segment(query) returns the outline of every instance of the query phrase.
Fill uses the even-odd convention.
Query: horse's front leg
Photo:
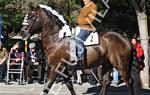
[[[56,78],[57,72],[56,73],[55,69],[51,69],[51,71],[50,71],[48,80],[44,87],[43,94],[44,95],[48,95],[48,93]]]
[[[71,94],[72,95],[76,95],[75,90],[74,90],[72,82],[70,78],[69,78],[65,79],[65,81],[66,85],[69,90]]]
[[[66,70],[65,73],[68,77],[66,79],[64,76],[64,80],[66,84],[66,85],[69,90],[71,94],[72,95],[76,95],[75,91],[73,87],[72,81],[70,77],[71,77],[68,72],[68,70]]]

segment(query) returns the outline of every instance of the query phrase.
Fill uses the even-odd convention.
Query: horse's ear
[[[40,9],[40,7],[41,6],[37,5],[37,9]]]
[[[36,5],[30,2],[28,5],[29,6],[29,10],[32,11],[36,12],[37,7],[34,6]]]
[[[36,12],[36,10],[37,8],[31,5],[30,7],[29,5],[29,10],[32,11]]]
[[[32,10],[35,8],[31,5],[29,5],[29,9]]]

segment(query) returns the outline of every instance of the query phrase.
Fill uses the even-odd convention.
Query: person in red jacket
[[[140,43],[141,42],[138,42],[136,38],[132,38],[131,41],[131,42],[133,45],[133,46],[136,50],[136,54],[135,54],[138,60],[138,62],[140,69],[143,69],[145,67],[144,62],[144,52]]]

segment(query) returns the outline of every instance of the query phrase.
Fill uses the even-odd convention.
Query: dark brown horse
[[[48,82],[46,83],[43,91],[43,95],[47,95],[49,91],[49,90],[54,82],[57,74],[58,72],[59,74],[58,69],[62,69],[59,71],[64,71],[63,73],[61,72],[62,76],[65,78],[65,82],[72,95],[76,95],[75,91],[74,91],[72,83],[70,80],[70,78],[67,67],[68,67],[68,62],[70,61],[70,54],[65,51],[70,51],[69,46],[69,42],[70,38],[67,37],[62,39],[58,37],[59,32],[64,24],[59,18],[50,11],[47,10],[38,6],[39,7],[31,7],[28,13],[28,19],[27,17],[28,25],[24,25],[21,30],[21,34],[26,38],[28,38],[34,34],[37,33],[41,33],[41,37],[43,45],[48,61],[48,62],[52,67],[50,73]],[[102,70],[102,74],[100,71],[100,75],[101,73],[103,77],[101,80],[102,80],[102,88],[100,94],[101,95],[105,95],[106,88],[109,86],[110,82],[110,73],[112,69],[112,67],[114,67],[118,69],[121,75],[122,79],[126,84],[129,88],[129,94],[132,95],[139,95],[139,90],[140,86],[139,85],[139,81],[134,81],[138,79],[139,79],[139,75],[137,73],[133,73],[137,76],[135,80],[135,78],[132,74],[133,67],[135,67],[134,71],[137,68],[132,64],[132,48],[127,38],[117,33],[113,32],[106,32],[104,33],[100,33],[99,35],[100,45],[99,45],[92,47],[87,47],[87,57],[86,68],[90,68],[95,67],[101,65],[103,65]],[[63,61],[62,59],[66,60],[67,62]]]

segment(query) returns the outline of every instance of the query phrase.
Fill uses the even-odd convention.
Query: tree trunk
[[[140,75],[141,77],[142,88],[148,88],[149,86],[149,71],[148,58],[149,60],[148,55],[148,38],[149,40],[148,35],[148,28],[147,24],[148,26],[147,19],[147,14],[146,16],[145,12],[139,12],[138,14],[137,12],[137,17],[139,29],[139,31],[141,42],[142,47],[144,51],[145,58],[144,63],[145,63],[145,67],[143,71],[142,70]]]

